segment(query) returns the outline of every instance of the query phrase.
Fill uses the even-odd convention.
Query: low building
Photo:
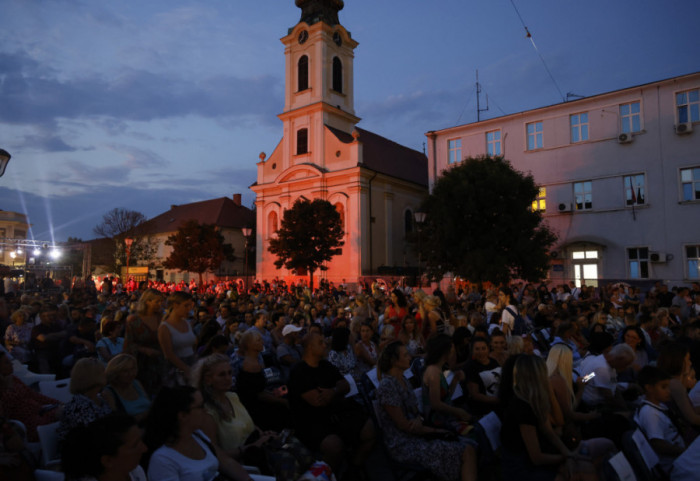
[[[427,132],[430,188],[441,173],[464,158],[487,154],[504,156],[517,170],[531,174],[542,189],[532,207],[542,212],[544,220],[558,236],[558,243],[553,250],[550,279],[555,282],[573,280],[595,286],[600,279],[645,282],[657,279],[677,284],[700,279],[700,131],[700,100],[700,72],[464,125]]]
[[[151,265],[150,274],[151,278],[171,282],[188,281],[193,278],[198,281],[198,274],[164,268],[163,263],[172,251],[172,247],[165,244],[169,236],[174,235],[181,226],[188,221],[195,220],[201,224],[212,224],[218,227],[227,244],[231,244],[234,249],[235,261],[224,261],[218,271],[213,273],[205,273],[203,277],[205,281],[215,278],[243,277],[245,273],[245,254],[246,240],[242,232],[242,228],[252,228],[255,224],[255,213],[241,204],[241,194],[234,194],[232,198],[224,197],[186,204],[174,205],[167,211],[147,221],[138,228],[140,236],[149,237],[156,249],[155,258],[147,263]],[[248,260],[252,275],[255,271],[251,255]],[[138,266],[145,262],[136,260],[133,265]]]
[[[30,225],[25,214],[16,212],[0,210],[0,237],[3,241],[0,247],[0,264],[10,266],[24,267],[26,261],[25,256],[24,247],[20,247],[19,254],[12,244],[13,240],[26,241],[27,235]]]

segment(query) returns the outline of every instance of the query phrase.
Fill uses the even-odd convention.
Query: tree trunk
[[[203,284],[203,273],[201,272],[198,273],[199,278],[199,282],[197,288],[197,292],[201,292]]]
[[[309,269],[309,279],[310,289],[313,294],[313,276],[314,270]]]

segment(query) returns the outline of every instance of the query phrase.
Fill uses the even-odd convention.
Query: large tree
[[[203,273],[208,271],[213,272],[217,270],[225,260],[231,261],[235,260],[233,247],[229,244],[225,243],[225,239],[214,224],[200,224],[195,220],[189,220],[182,225],[174,235],[169,236],[165,244],[174,248],[163,264],[167,269],[177,269],[182,272],[196,272],[199,276],[199,288],[203,285]]]
[[[157,250],[157,242],[149,236],[143,234],[141,229],[146,220],[145,215],[139,212],[122,208],[115,208],[103,215],[102,222],[93,228],[93,232],[99,237],[112,239],[114,243],[113,260],[110,270],[117,271],[119,267],[126,264],[127,254],[124,239],[128,237],[134,239],[130,250],[129,257],[131,265],[136,265],[139,261],[146,262],[153,259]]]
[[[508,161],[500,157],[467,158],[459,164],[447,169],[436,182],[432,193],[422,205],[427,217],[421,231],[423,256],[426,261],[429,274],[438,278],[448,272],[474,282],[490,281],[498,283],[513,278],[536,280],[545,278],[549,263],[549,249],[557,238],[542,221],[540,212],[531,208],[539,190],[532,176],[515,170]]]
[[[325,200],[317,199],[310,201],[306,199],[300,199],[289,209],[285,211],[276,237],[270,240],[269,251],[278,257],[274,263],[277,268],[283,267],[300,272],[307,271],[309,275],[309,284],[313,289],[313,275],[316,270],[328,270],[324,263],[330,261],[332,257],[341,253],[341,248],[344,244],[343,238],[344,234],[342,222],[340,215],[332,204]]]

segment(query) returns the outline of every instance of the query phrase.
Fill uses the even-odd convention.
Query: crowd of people
[[[62,469],[68,479],[188,480],[251,479],[245,465],[283,480],[297,480],[320,461],[341,480],[368,479],[370,453],[380,446],[391,462],[445,480],[508,479],[538,480],[603,479],[607,460],[622,449],[624,433],[639,428],[660,460],[655,473],[660,478],[682,479],[680,463],[698,463],[700,423],[700,387],[694,378],[700,362],[700,284],[670,288],[659,282],[646,292],[624,284],[590,286],[514,283],[499,286],[449,285],[444,288],[408,288],[403,282],[362,284],[353,288],[322,281],[316,289],[275,281],[255,283],[247,291],[240,282],[213,282],[206,285],[121,282],[110,278],[105,282],[72,282],[72,288],[29,293],[8,292],[0,301],[0,324],[5,346],[0,351],[0,472],[2,479],[30,479],[33,460],[26,447],[38,440],[37,426],[60,422],[57,433],[62,447]],[[44,396],[12,373],[19,366],[69,380],[72,397],[66,404]],[[494,450],[485,429],[496,419],[500,449]],[[19,433],[8,420],[20,421],[24,431]]]

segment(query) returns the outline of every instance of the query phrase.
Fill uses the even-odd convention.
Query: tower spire
[[[339,25],[338,13],[344,6],[343,0],[295,0],[295,5],[302,9],[300,22],[306,22],[309,26],[319,22],[324,22],[330,26]]]

